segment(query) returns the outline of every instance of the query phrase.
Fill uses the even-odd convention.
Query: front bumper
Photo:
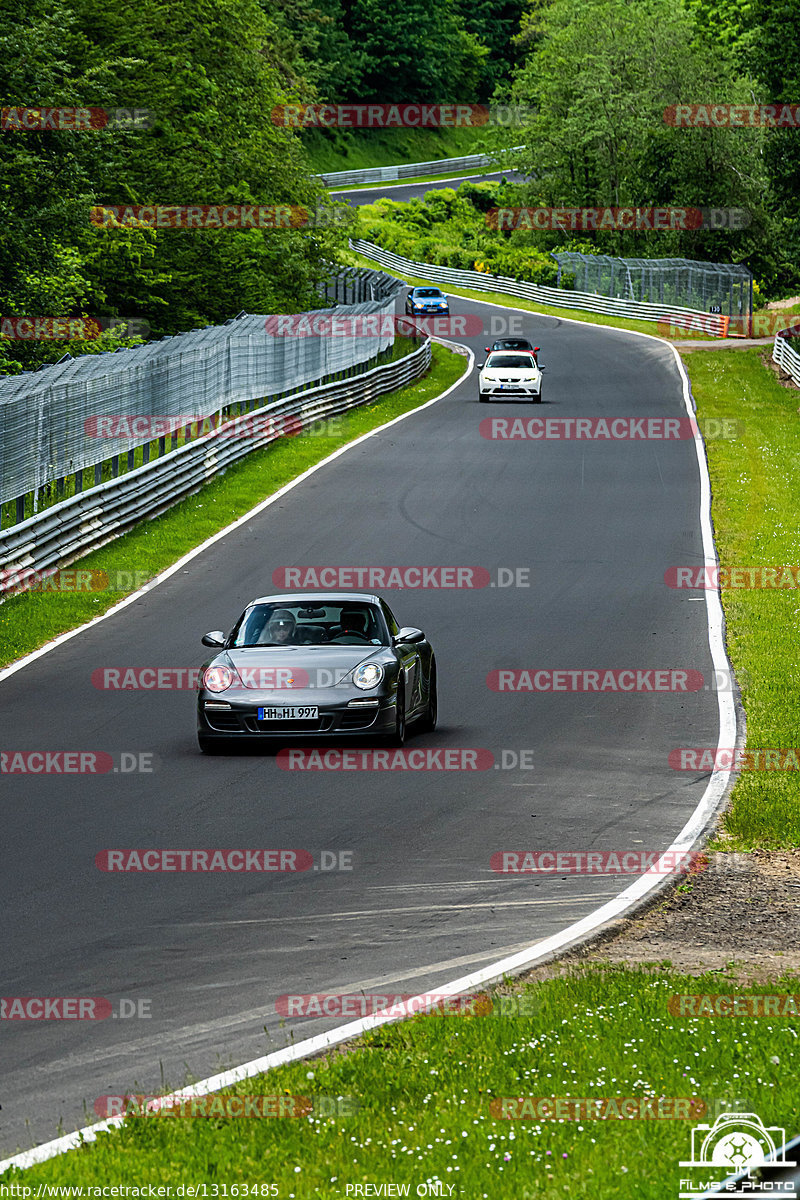
[[[426,308],[412,305],[407,308],[408,315],[427,316],[448,316],[450,311],[449,306],[432,308]]]
[[[318,693],[283,693],[264,693],[251,697],[200,694],[198,701],[197,732],[207,739],[230,739],[285,740],[296,737],[337,738],[392,732],[395,727],[395,696],[369,696],[364,694],[324,699]],[[318,717],[306,720],[282,720],[264,721],[258,719],[258,709],[270,706],[310,706],[318,707]]]
[[[539,400],[541,393],[541,384],[510,383],[506,384],[479,382],[479,389],[482,397],[503,398],[521,398],[531,400]]]

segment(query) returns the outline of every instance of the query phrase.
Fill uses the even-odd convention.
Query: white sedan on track
[[[484,403],[496,398],[505,398],[520,397],[536,402],[541,401],[542,377],[543,367],[539,366],[533,353],[513,351],[495,351],[490,354],[485,363],[479,364],[479,400]]]

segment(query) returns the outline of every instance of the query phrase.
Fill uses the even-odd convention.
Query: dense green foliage
[[[677,228],[668,232],[640,230],[569,231],[477,231],[469,209],[457,208],[446,219],[429,209],[436,230],[426,227],[419,206],[382,212],[381,244],[419,259],[429,254],[445,265],[467,266],[481,258],[492,269],[542,282],[543,255],[560,247],[628,257],[683,257],[696,260],[745,263],[755,275],[765,299],[793,293],[800,284],[800,130],[765,127],[674,127],[664,115],[674,105],[744,105],[797,102],[800,95],[800,28],[789,0],[773,5],[764,0],[686,0],[677,6],[669,0],[529,0],[514,41],[519,60],[510,77],[500,82],[497,94],[531,116],[496,141],[526,146],[510,159],[529,179],[525,187],[503,191],[504,206],[579,208],[633,207],[730,210],[747,216],[724,228]],[[376,216],[370,216],[370,226],[377,234]]]
[[[0,47],[1,94],[10,104],[148,108],[154,113],[153,127],[140,131],[12,131],[2,134],[2,206],[0,311],[5,315],[124,315],[148,320],[156,335],[223,321],[239,311],[294,311],[315,301],[314,283],[340,236],[314,230],[182,230],[142,228],[96,229],[89,222],[89,206],[100,204],[315,204],[321,189],[310,177],[299,137],[271,123],[271,107],[291,97],[269,54],[279,34],[255,0],[204,0],[190,9],[153,0],[123,0],[102,10],[93,0],[71,0],[42,11],[27,0],[7,15]],[[60,357],[65,343],[5,342],[8,370]],[[72,354],[105,347],[102,343],[72,344]]]
[[[505,184],[466,182],[458,190],[443,188],[426,192],[424,199],[401,203],[382,198],[360,210],[358,235],[390,251],[420,262],[433,262],[460,269],[476,269],[494,274],[527,279],[543,286],[556,286],[558,266],[550,256],[535,249],[526,233],[515,232],[507,240],[491,228],[486,215],[492,208],[513,202],[514,189]]]
[[[227,319],[239,311],[295,310],[316,304],[315,282],[344,243],[347,229],[247,230],[95,229],[88,210],[98,204],[291,204],[314,207],[323,193],[312,176],[308,150],[330,170],[340,158],[370,161],[370,132],[297,133],[272,124],[276,104],[324,101],[512,101],[535,113],[529,123],[509,130],[469,130],[473,150],[526,143],[518,163],[531,179],[522,192],[503,191],[505,204],[688,206],[748,209],[753,221],[747,229],[714,232],[564,234],[492,232],[473,191],[451,201],[368,212],[365,223],[378,241],[405,254],[553,282],[549,251],[567,243],[612,254],[742,261],[754,271],[767,297],[793,294],[800,285],[800,130],[678,129],[663,122],[664,108],[675,103],[797,102],[800,95],[800,27],[790,0],[562,0],[447,0],[379,9],[373,0],[206,0],[188,10],[169,0],[120,0],[109,8],[91,0],[56,0],[44,9],[28,0],[1,0],[0,89],[4,105],[77,105],[150,109],[154,124],[138,131],[3,131],[0,140],[0,316],[123,316],[148,322],[156,336]],[[107,333],[96,342],[0,342],[0,372],[30,369],[61,356],[113,348],[120,339]],[[419,160],[407,129],[398,157]],[[375,132],[376,162],[390,152]],[[454,152],[466,152],[460,135],[451,139]]]

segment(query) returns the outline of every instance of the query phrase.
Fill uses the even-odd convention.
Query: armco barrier
[[[229,417],[232,406],[252,406],[366,370],[395,342],[390,323],[379,337],[355,321],[349,334],[332,338],[271,336],[267,331],[267,315],[242,314],[221,326],[211,326],[114,352],[65,358],[38,370],[0,378],[0,502],[13,504],[17,523],[38,510],[41,489],[54,488],[58,499],[65,495],[68,476],[75,476],[75,492],[83,489],[83,471],[95,468],[94,484],[102,482],[102,465],[110,450],[100,439],[87,436],[87,423],[98,417],[187,417],[186,423],[219,414]],[[348,316],[373,317],[395,312],[394,294],[404,286],[381,271],[361,270],[355,278],[349,271],[341,285],[346,293],[372,294],[375,298],[348,307]],[[110,463],[114,477],[118,476],[119,456],[136,450],[143,440],[133,435],[116,441]],[[305,314],[311,320],[328,312],[328,308]],[[26,496],[33,506],[26,512]]]
[[[351,249],[390,270],[430,280],[434,282],[478,290],[498,292],[553,306],[585,310],[601,314],[657,322],[675,321],[681,329],[694,330],[721,337],[725,335],[728,318],[710,315],[696,310],[610,298],[597,295],[539,286],[528,282],[471,270],[463,270],[413,261],[387,251],[372,243],[359,239],[350,239],[349,244]]]
[[[263,421],[263,432],[246,437],[226,437],[224,426],[126,474],[85,491],[0,533],[0,593],[17,589],[26,577],[62,567],[105,544],[140,520],[153,517],[200,488],[222,470],[245,455],[280,438],[282,421],[291,417],[305,427],[318,420],[368,403],[378,396],[411,383],[425,373],[431,362],[431,342],[427,338],[422,345],[404,358],[357,376],[288,396],[246,414],[247,423],[256,429]]]
[[[779,332],[775,338],[772,356],[774,362],[790,375],[794,382],[800,385],[800,354],[792,348],[787,338],[782,337]]]
[[[317,177],[327,186],[335,185],[366,184],[453,172],[492,165],[492,159],[487,154],[476,154],[461,157],[440,159],[419,163],[404,164],[374,168],[356,169],[322,174]],[[514,147],[514,151],[524,147]]]

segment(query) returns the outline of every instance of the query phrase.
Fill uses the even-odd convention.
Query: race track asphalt
[[[455,178],[406,183],[387,183],[384,187],[376,186],[358,189],[352,188],[341,190],[329,189],[332,198],[347,202],[356,207],[374,203],[382,197],[398,201],[407,201],[414,198],[422,199],[428,191],[446,188],[457,188],[466,181],[475,182],[493,181],[505,178],[511,182],[519,182],[524,178],[520,173],[513,171],[501,171],[487,174],[468,174]]]
[[[0,1151],[9,1154],[85,1124],[97,1096],[180,1086],[340,1023],[336,1018],[286,1020],[275,1012],[278,995],[339,990],[410,993],[433,987],[555,933],[610,898],[631,880],[612,875],[501,875],[491,870],[495,850],[655,850],[668,846],[701,797],[707,777],[671,770],[667,755],[675,747],[716,745],[718,722],[715,692],[507,694],[489,690],[486,675],[498,668],[688,668],[710,674],[706,610],[700,594],[666,587],[667,567],[703,562],[699,522],[699,471],[693,441],[492,440],[480,436],[480,421],[496,416],[682,417],[680,376],[668,346],[630,334],[531,314],[515,315],[548,367],[542,407],[513,402],[477,403],[474,372],[446,398],[353,448],[118,614],[62,645],[2,682],[3,750],[95,750],[152,754],[153,772],[92,776],[4,776],[2,787],[2,996],[91,996],[149,1002],[150,1019],[3,1021]],[[91,682],[96,668],[199,666],[206,656],[199,637],[212,628],[229,627],[249,599],[273,591],[273,570],[296,565],[462,565],[529,570],[528,586],[384,592],[401,623],[421,626],[435,647],[440,679],[440,728],[411,740],[410,747],[486,747],[498,762],[527,749],[533,766],[475,772],[288,772],[270,755],[204,758],[195,745],[194,694],[177,690],[106,690]],[[351,852],[351,869],[287,874],[109,874],[97,869],[94,855],[106,848],[282,847]],[[452,311],[485,319],[487,333],[498,334],[501,310],[454,298]],[[485,333],[464,340],[478,353]]]

